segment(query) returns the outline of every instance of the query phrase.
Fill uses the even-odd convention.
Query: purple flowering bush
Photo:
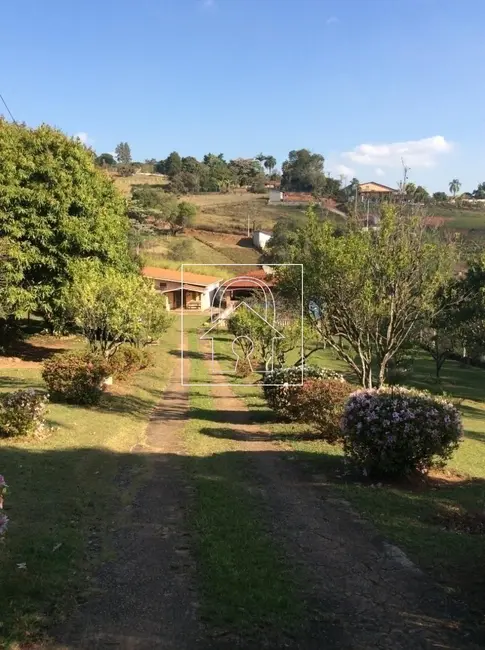
[[[451,403],[440,397],[436,397],[424,392],[398,387],[385,387],[380,389],[365,389],[356,391],[351,394],[345,407],[341,423],[344,451],[347,458],[363,470],[365,475],[377,474],[381,475],[404,476],[417,472],[426,472],[433,466],[439,465],[443,466],[457,448],[463,435],[461,416],[457,408]]]
[[[44,423],[48,402],[48,396],[44,393],[39,392],[34,389],[17,390],[4,396],[0,400],[0,437],[12,437],[36,434],[40,434],[44,427]]]
[[[264,375],[263,388],[264,396],[269,407],[281,417],[290,420],[298,420],[300,417],[300,407],[298,403],[298,395],[302,389],[302,382],[312,379],[317,380],[327,380],[332,379],[344,382],[343,376],[335,371],[315,366],[307,365],[305,366],[295,366],[281,369],[277,369]]]

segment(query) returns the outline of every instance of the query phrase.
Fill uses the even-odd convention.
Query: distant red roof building
[[[305,203],[315,201],[311,193],[303,192],[283,192],[283,202]]]

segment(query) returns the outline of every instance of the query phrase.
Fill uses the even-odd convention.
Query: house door
[[[173,309],[177,309],[181,308],[182,301],[181,300],[181,290],[175,290],[172,295],[173,295]]]

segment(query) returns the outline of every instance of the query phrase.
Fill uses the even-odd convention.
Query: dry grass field
[[[116,174],[110,174],[116,186],[124,196],[130,196],[132,186],[143,184],[164,186],[169,183],[165,175],[155,175],[154,176],[141,174],[137,174],[127,177],[123,177]]]

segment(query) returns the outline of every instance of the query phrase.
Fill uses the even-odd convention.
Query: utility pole
[[[401,160],[403,168],[403,179],[401,187],[402,201],[404,197],[406,191],[406,187],[408,179],[408,173],[411,169],[405,165],[405,161],[402,157]]]
[[[367,231],[369,227],[369,205],[370,201],[368,198],[367,203],[367,210],[366,221]]]
[[[247,236],[249,239],[250,235],[250,213],[248,208],[247,215]]]

